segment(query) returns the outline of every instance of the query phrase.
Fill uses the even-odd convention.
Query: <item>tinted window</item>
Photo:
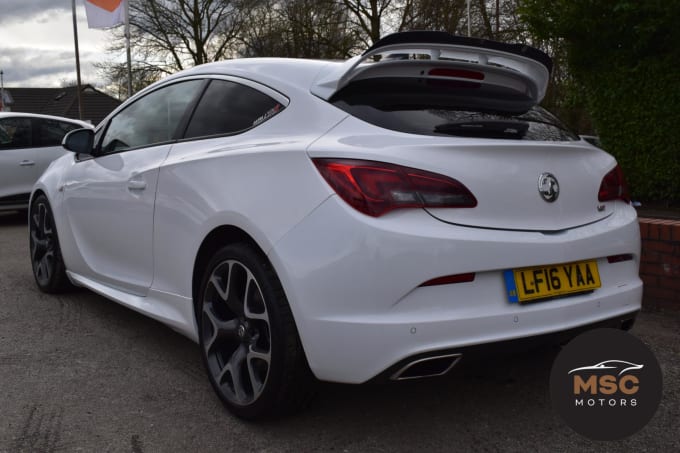
[[[496,86],[487,86],[472,82],[428,80],[413,78],[398,78],[382,79],[378,78],[354,82],[340,91],[330,100],[333,104],[360,119],[383,128],[414,134],[533,140],[563,141],[578,140],[577,136],[571,132],[546,110],[539,107],[533,107],[530,99],[512,90]]]
[[[185,136],[186,138],[224,134],[232,134],[244,131],[256,126],[282,110],[283,106],[278,102],[266,95],[252,88],[233,82],[218,80],[213,80],[202,97],[191,120]]]
[[[32,146],[32,131],[30,118],[25,118],[17,117],[15,118],[8,118],[0,119],[0,149],[28,147]]]
[[[157,90],[136,101],[112,118],[102,140],[101,147],[102,153],[109,153],[173,140],[178,126],[188,106],[198,93],[203,81],[199,80],[190,81],[177,83]]]
[[[61,121],[46,119],[34,119],[34,125],[37,129],[38,135],[37,134],[38,140],[37,146],[60,146],[64,135],[72,130],[81,128],[82,126],[75,124]]]

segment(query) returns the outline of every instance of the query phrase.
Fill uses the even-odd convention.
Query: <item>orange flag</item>
[[[125,22],[125,16],[126,0],[84,0],[88,24],[88,28],[96,28],[98,29],[114,27]]]

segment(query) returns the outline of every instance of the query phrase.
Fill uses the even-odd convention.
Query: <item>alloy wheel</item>
[[[51,216],[47,206],[44,202],[39,202],[30,216],[30,242],[31,260],[35,277],[38,282],[41,286],[45,286],[49,284],[50,280],[56,271],[57,261],[57,243]]]
[[[261,288],[250,269],[237,260],[226,260],[216,266],[211,274],[206,287],[202,307],[202,341],[208,369],[223,396],[233,404],[240,406],[249,405],[258,399],[266,385],[270,370],[272,349],[270,321],[264,297]]]

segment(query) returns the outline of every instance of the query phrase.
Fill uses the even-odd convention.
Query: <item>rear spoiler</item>
[[[324,99],[329,99],[338,91],[348,85],[351,81],[375,77],[401,77],[440,78],[441,68],[456,68],[473,71],[484,75],[478,83],[502,85],[527,95],[536,105],[544,98],[552,67],[552,60],[547,54],[535,48],[520,44],[510,44],[482,39],[457,36],[445,32],[427,31],[412,31],[391,34],[381,39],[359,56],[353,58],[321,74],[317,79],[311,89],[312,93]],[[410,57],[415,55],[430,55],[428,59]],[[445,78],[457,78],[447,74]],[[459,80],[467,80],[464,76]]]

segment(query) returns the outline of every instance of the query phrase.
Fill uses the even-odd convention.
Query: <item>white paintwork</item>
[[[192,302],[194,264],[199,247],[209,233],[220,226],[234,226],[246,232],[269,257],[287,295],[312,371],[322,380],[361,383],[412,354],[558,331],[637,311],[640,307],[642,286],[638,274],[640,242],[635,209],[619,201],[607,203],[605,213],[597,212],[597,187],[614,162],[611,156],[582,142],[558,143],[415,136],[382,129],[357,120],[309,92],[320,71],[342,67],[342,63],[265,59],[243,60],[204,65],[173,76],[135,96],[184,77],[234,77],[257,82],[290,98],[289,107],[256,128],[242,134],[151,147],[79,162],[72,153],[57,160],[34,187],[49,196],[69,277],[78,284],[161,321],[196,341],[198,337]],[[309,157],[344,157],[385,161],[451,175],[468,186],[479,200],[478,208],[456,211],[415,209],[394,211],[378,219],[362,215],[342,201],[319,174]],[[523,306],[507,302],[502,274],[503,269],[585,260],[597,259],[603,287],[589,294]],[[537,179],[541,171],[555,172],[563,185],[559,201],[551,205],[538,198]],[[422,288],[419,284],[442,275],[476,272],[475,282]],[[135,172],[147,185],[140,195],[127,187]],[[607,255],[633,253],[635,260],[609,265]]]
[[[154,205],[160,164],[164,161],[171,147],[166,144],[80,161],[73,159],[61,182],[62,192],[62,206],[66,228],[60,231],[60,238],[74,247],[64,247],[63,254],[70,264],[69,269],[78,274],[99,280],[107,285],[141,296],[146,294],[151,285],[154,267],[152,250]]]
[[[575,227],[596,221],[611,215],[614,202],[605,203],[604,211],[598,211],[597,195],[603,175],[609,172],[615,165],[615,160],[605,152],[579,142],[546,142],[519,140],[473,139],[454,137],[415,136],[377,128],[353,117],[348,118],[314,144],[308,152],[313,157],[347,157],[372,160],[387,160],[405,166],[418,168],[449,176],[462,182],[477,197],[478,205],[475,209],[427,209],[432,215],[444,221],[460,225],[518,230],[556,231]],[[538,175],[548,171],[557,177],[561,190],[557,202],[548,203],[542,199],[538,191]]]
[[[33,147],[13,149],[6,148],[0,149],[0,198],[30,193],[34,184],[47,168],[51,162],[67,153],[61,146],[48,146],[44,147]],[[0,112],[0,120],[6,118],[41,118],[67,122],[78,126],[92,128],[90,124],[73,119],[44,115],[31,114],[16,112]],[[27,208],[27,202],[9,205],[0,205],[0,210],[5,210]]]
[[[550,74],[543,64],[530,58],[515,54],[491,49],[484,49],[461,45],[427,43],[411,44],[405,43],[379,47],[375,50],[353,58],[341,65],[327,67],[311,88],[312,92],[318,96],[327,99],[352,81],[370,77],[403,76],[417,77],[423,74],[427,75],[429,69],[453,67],[484,72],[486,76],[483,83],[496,84],[511,87],[530,96],[536,104],[540,103],[546,92]],[[380,54],[387,55],[392,53],[429,53],[434,57],[430,60],[384,60],[373,62],[373,57]],[[459,61],[438,60],[439,58],[455,59]]]

